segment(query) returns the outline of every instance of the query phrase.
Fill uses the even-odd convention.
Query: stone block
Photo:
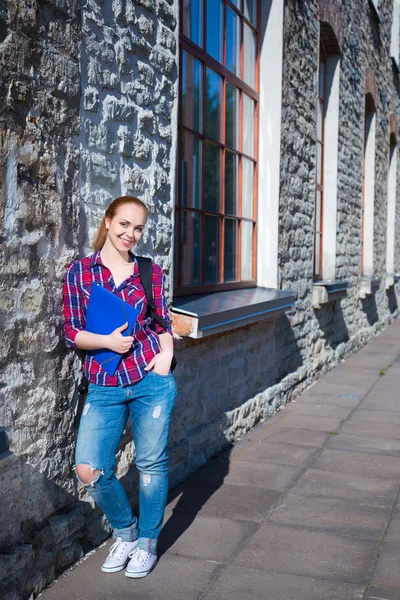
[[[50,518],[49,520],[50,532],[54,539],[55,544],[61,543],[84,526],[84,518],[78,509],[77,509],[69,513],[58,515]]]
[[[115,145],[114,142],[114,133],[112,128],[108,123],[93,124],[88,118],[84,122],[85,129],[86,131],[87,143],[89,147],[107,154],[113,154]]]
[[[110,187],[114,186],[117,180],[117,165],[106,159],[103,155],[99,154],[91,154],[91,169],[90,178],[93,183],[97,183],[106,187]]]
[[[109,121],[125,121],[132,122],[135,112],[135,108],[124,99],[119,100],[116,98],[108,95],[104,100],[102,109],[103,111],[103,116],[104,120]]]

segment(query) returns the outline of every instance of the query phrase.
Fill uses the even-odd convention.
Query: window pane
[[[225,155],[225,214],[236,215],[238,214],[238,156],[226,150]]]
[[[254,156],[254,132],[255,110],[255,105],[254,101],[244,94],[243,95],[243,152],[251,156]]]
[[[244,74],[243,78],[245,82],[249,85],[254,88],[255,86],[255,68],[256,46],[256,39],[255,35],[251,29],[247,24],[244,24]]]
[[[222,13],[223,7],[222,0],[207,0],[206,35],[206,51],[215,59],[222,64],[223,62],[223,25]]]
[[[226,86],[226,144],[238,150],[239,142],[239,90],[229,83],[227,81]]]
[[[319,233],[321,232],[321,205],[322,197],[321,193],[318,189],[316,192],[315,214],[315,231]]]
[[[221,152],[219,148],[213,144],[207,142],[206,147],[206,169],[205,192],[205,209],[215,212],[220,211],[220,192],[221,188],[220,165],[220,154]]]
[[[206,73],[206,135],[216,140],[220,140],[221,134],[220,130],[221,118],[222,86],[222,78],[214,72],[207,68]]]
[[[182,86],[182,123],[189,128],[193,129],[200,132],[202,131],[202,67],[201,62],[195,59],[185,51],[182,52],[182,73],[183,77]]]
[[[255,27],[256,25],[257,15],[256,11],[257,5],[257,0],[244,0],[244,14],[251,22]]]
[[[183,25],[183,33],[188,37],[196,44],[201,47],[203,47],[203,0],[183,0],[183,13],[182,17]]]
[[[204,244],[205,266],[205,284],[220,283],[220,234],[221,220],[216,217],[205,215],[205,239]]]
[[[248,159],[242,158],[242,216],[248,218],[253,218],[253,190],[254,168],[254,163]]]
[[[322,147],[321,143],[317,142],[317,184],[322,185]]]
[[[195,208],[201,208],[201,194],[202,166],[202,141],[193,135],[188,133],[182,133],[182,148],[181,171],[181,197],[182,205]]]
[[[230,0],[233,5],[235,6],[240,10],[242,10],[242,0]]]
[[[182,269],[181,274],[182,285],[201,285],[201,214],[194,212],[182,211],[182,251],[184,259],[181,266]]]
[[[241,226],[242,243],[241,262],[242,260],[241,269],[241,280],[251,280],[253,277],[252,271],[253,253],[253,224],[250,222],[242,221]]]
[[[224,282],[237,281],[237,276],[236,268],[237,260],[237,221],[230,219],[225,219],[225,237],[224,260]]]
[[[226,66],[230,71],[239,76],[240,62],[240,18],[227,6],[226,19]]]

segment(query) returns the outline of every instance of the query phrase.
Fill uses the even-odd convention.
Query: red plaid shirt
[[[92,355],[87,352],[84,364],[84,374],[91,383],[107,386],[127,385],[132,384],[143,378],[146,373],[144,368],[161,349],[158,334],[165,332],[159,324],[155,323],[155,332],[151,327],[151,319],[146,316],[147,301],[140,277],[136,258],[132,255],[134,263],[133,274],[116,289],[110,270],[102,262],[99,250],[92,255],[78,260],[70,265],[65,276],[63,293],[64,297],[64,332],[67,344],[72,347],[76,347],[75,338],[78,332],[85,329],[85,319],[88,302],[93,282],[97,282],[116,295],[136,308],[140,311],[135,332],[135,339],[132,347],[122,358],[114,375],[110,377]],[[168,324],[168,332],[172,335],[171,323],[164,291],[164,276],[161,268],[153,262],[152,273],[152,281],[154,301],[157,312]]]

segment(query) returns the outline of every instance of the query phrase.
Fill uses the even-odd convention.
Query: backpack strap
[[[154,301],[152,287],[152,261],[150,258],[137,256],[136,257],[138,263],[139,273],[142,285],[144,289],[147,300],[147,315],[159,324],[163,329],[167,329],[167,324],[165,320],[157,313]]]

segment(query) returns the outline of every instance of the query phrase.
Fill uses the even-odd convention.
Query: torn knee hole
[[[79,479],[82,484],[86,485],[90,485],[95,483],[103,473],[101,470],[95,469],[90,465],[84,464],[77,464],[76,467],[76,472]]]

